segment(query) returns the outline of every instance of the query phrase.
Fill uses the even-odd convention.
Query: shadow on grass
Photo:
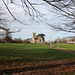
[[[46,69],[58,67],[62,65],[62,64],[54,64],[56,65],[49,64],[51,65],[44,65],[32,67],[27,67],[21,68],[17,68],[4,70],[0,70],[0,75],[7,74],[9,74],[10,75],[10,74],[23,72],[36,70],[42,69]],[[70,65],[74,65],[75,64],[75,60],[74,62],[67,63],[63,64],[63,65],[67,66]]]

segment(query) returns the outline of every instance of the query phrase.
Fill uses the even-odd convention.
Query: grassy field
[[[67,49],[67,50],[71,50],[75,51],[75,44],[53,44],[54,46]]]
[[[0,43],[0,60],[3,59],[1,60],[10,61],[36,61],[51,60],[59,60],[70,59],[74,59],[75,58],[75,54],[74,54],[67,52],[55,49],[53,49],[49,47],[45,44],[14,44],[10,43],[6,44],[4,43]]]
[[[74,73],[71,71],[73,71],[75,66],[74,64],[75,62],[74,63],[75,58],[75,54],[72,54],[72,53],[61,50],[56,49],[52,48],[51,49],[48,45],[44,44],[27,44],[19,43],[21,44],[17,43],[0,43],[0,75],[12,75],[10,74],[15,75],[66,75],[65,73],[69,73],[67,72],[69,71],[73,73],[66,74],[69,75],[74,75],[75,73],[74,71]],[[73,61],[73,62],[71,61],[72,59]],[[68,66],[67,64],[68,62]],[[73,63],[70,63],[71,62]],[[63,64],[65,65],[62,65]]]

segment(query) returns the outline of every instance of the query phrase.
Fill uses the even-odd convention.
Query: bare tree
[[[42,0],[44,1],[50,5],[54,7],[53,8],[56,10],[55,14],[57,12],[59,16],[60,14],[62,18],[65,17],[66,23],[54,24],[53,25],[49,24],[48,25],[54,28],[54,29],[63,31],[75,33],[75,0]]]
[[[23,9],[25,13],[26,14],[27,14],[32,17],[33,20],[37,21],[35,18],[35,17],[39,19],[40,21],[41,19],[39,18],[43,18],[42,14],[43,15],[45,14],[43,14],[38,10],[35,8],[35,5],[42,5],[43,3],[42,4],[32,3],[28,0],[20,0],[17,2],[16,0],[2,0],[2,1],[10,14],[13,18],[15,20],[22,24],[27,25],[29,25],[22,22],[17,18],[16,19],[16,15],[15,17],[12,12],[9,8],[7,2],[9,1],[9,3],[13,3],[14,5],[18,5],[20,2],[20,5]]]
[[[54,8],[57,12],[57,13],[63,17],[65,17],[66,21],[66,23],[55,24],[51,25],[50,23],[47,23],[48,25],[57,30],[61,30],[62,31],[75,33],[75,0],[41,0],[44,2],[48,4]],[[34,5],[40,5],[36,3],[33,3],[29,0],[19,0],[24,10],[24,12],[31,16],[35,21],[34,17],[36,16],[39,20],[39,16],[42,17],[42,13],[39,13],[41,12],[37,10]],[[21,21],[16,18],[10,10],[7,4],[5,3],[8,1],[9,1],[14,4],[17,4],[16,0],[5,0],[7,1],[3,0],[2,0],[7,9],[13,18],[19,22],[23,24]],[[42,2],[41,5],[43,4]]]
[[[16,29],[18,30],[14,29],[14,31],[11,27],[10,28],[6,22],[8,21],[6,19],[1,16],[7,14],[5,13],[4,13],[3,9],[0,5],[0,36],[4,36],[6,41],[8,42],[8,41],[12,40],[11,34],[14,33],[18,32],[22,29]]]

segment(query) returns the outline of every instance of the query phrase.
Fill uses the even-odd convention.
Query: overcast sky
[[[47,41],[51,40],[50,39],[50,35],[51,37],[51,39],[54,40],[59,37],[62,38],[62,37],[73,36],[75,35],[74,32],[72,35],[72,33],[58,32],[54,30],[45,23],[45,21],[51,23],[49,24],[58,23],[57,21],[58,19],[60,23],[62,21],[60,19],[62,18],[57,18],[57,15],[50,11],[53,11],[53,8],[49,6],[44,5],[40,6],[42,5],[38,6],[35,7],[41,12],[41,13],[46,14],[42,16],[46,19],[41,18],[41,20],[36,19],[40,22],[39,23],[33,20],[32,19],[29,15],[25,15],[24,11],[21,6],[12,4],[8,4],[8,5],[10,8],[10,9],[14,15],[15,17],[16,15],[16,18],[20,20],[22,22],[26,24],[29,24],[27,25],[23,25],[16,21],[14,21],[10,14],[9,14],[7,10],[4,11],[8,13],[7,14],[3,16],[7,19],[11,21],[7,22],[9,26],[13,28],[13,29],[17,28],[21,28],[22,30],[19,32],[12,34],[12,37],[15,38],[22,38],[23,39],[32,38],[32,33],[35,32],[37,34],[44,33],[45,35],[46,42]],[[30,0],[34,2],[35,0]],[[37,3],[40,1],[36,0],[37,2]],[[2,2],[1,4],[3,5]]]

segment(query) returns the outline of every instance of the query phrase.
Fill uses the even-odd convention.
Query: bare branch
[[[2,0],[7,9],[10,14],[14,19],[15,20],[24,25],[28,25],[29,24],[25,24],[16,18],[12,13],[6,4],[4,0]]]

